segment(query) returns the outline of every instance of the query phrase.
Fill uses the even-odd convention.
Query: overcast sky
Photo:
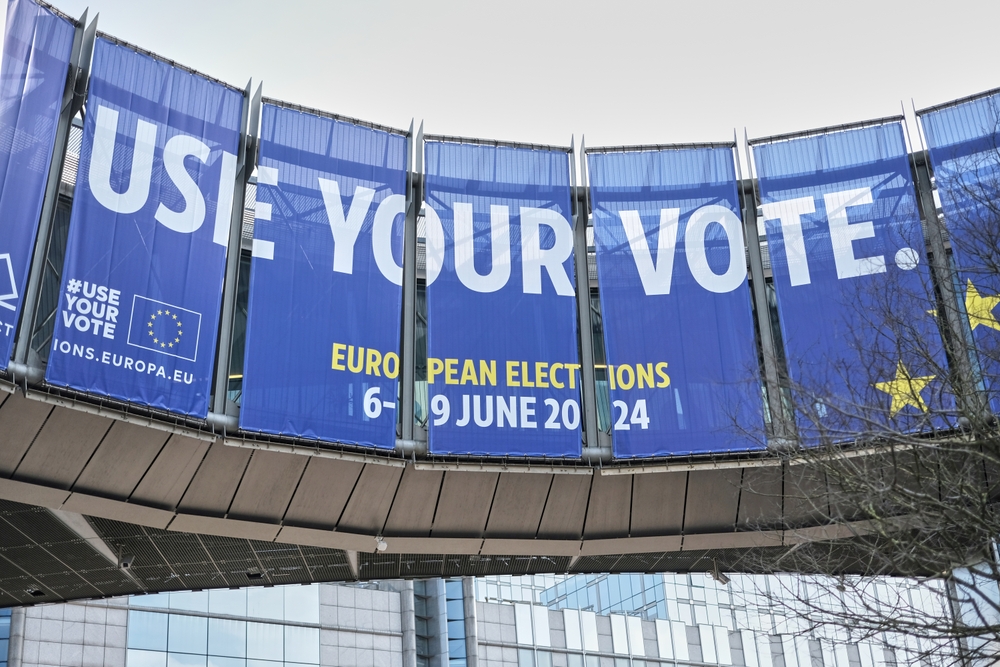
[[[99,29],[240,87],[251,77],[264,85],[266,96],[405,129],[414,117],[431,133],[568,145],[571,135],[585,135],[588,146],[726,140],[747,128],[750,138],[901,113],[900,101],[926,106],[1000,86],[1000,2],[993,0],[774,2],[531,0],[481,1],[327,0],[55,0],[55,6],[76,17],[88,6],[100,14]]]

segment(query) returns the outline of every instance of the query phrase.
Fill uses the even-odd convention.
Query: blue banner
[[[930,158],[954,258],[961,278],[955,289],[967,315],[978,358],[979,369],[994,412],[1000,412],[1000,326],[997,307],[1000,303],[1000,217],[996,208],[1000,198],[1000,92],[919,114],[928,145]]]
[[[431,141],[426,144],[425,209],[428,328],[427,392],[429,397],[429,446],[432,453],[527,456],[581,456],[580,366],[577,339],[569,155],[563,151]]]
[[[738,434],[741,428],[760,432],[763,422],[754,330],[744,248],[743,227],[732,146],[626,152],[594,152],[587,155],[607,366],[604,371],[611,399],[612,438],[615,458],[625,458],[742,450],[759,447]]]
[[[95,46],[82,147],[58,310],[46,378],[49,383],[202,418],[207,414],[218,331],[219,315],[235,183],[244,96],[238,91],[100,37]]]
[[[402,248],[406,201],[407,141],[404,135],[267,104],[263,108],[253,252],[240,425],[245,430],[388,448],[395,446],[402,292]]]
[[[5,370],[11,357],[50,167],[63,94],[66,86],[75,28],[72,23],[29,0],[12,0],[8,3],[0,82],[0,226],[0,370]]]
[[[935,314],[936,305],[925,258],[925,249],[903,130],[899,121],[755,145],[753,147],[788,370],[793,387],[800,427],[808,432],[807,440],[848,438],[889,423],[906,430],[923,428],[934,411],[953,404],[944,394],[947,380]]]

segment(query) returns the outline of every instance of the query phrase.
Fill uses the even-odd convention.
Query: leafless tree
[[[826,631],[855,641],[879,639],[915,665],[1000,664],[1000,569],[995,546],[1000,535],[1000,431],[994,412],[1000,405],[1000,160],[1000,149],[995,146],[968,159],[946,182],[938,174],[938,188],[951,193],[962,205],[948,207],[947,231],[938,226],[938,211],[922,211],[928,234],[941,233],[938,256],[930,255],[937,279],[920,287],[881,283],[877,290],[860,286],[842,304],[849,313],[850,342],[857,354],[852,362],[832,358],[818,370],[792,367],[784,378],[786,415],[777,427],[785,441],[784,496],[810,508],[806,521],[784,520],[787,551],[757,555],[752,567],[762,572],[795,572],[802,576],[778,578],[779,590],[758,591],[773,610],[800,618],[811,632]],[[957,280],[951,270],[949,242],[966,269]],[[940,325],[930,328],[913,313],[926,313]]]

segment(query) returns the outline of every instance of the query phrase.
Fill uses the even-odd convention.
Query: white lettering
[[[528,294],[542,294],[542,268],[546,270],[558,296],[573,296],[575,292],[563,264],[573,253],[573,240],[572,229],[568,221],[556,211],[529,207],[520,207],[521,227],[523,293]],[[542,249],[541,225],[552,229],[554,240],[550,248]]]
[[[461,282],[472,291],[483,293],[495,292],[503,288],[509,280],[510,268],[509,212],[508,206],[492,205],[490,217],[492,265],[489,274],[480,275],[475,268],[475,235],[472,203],[457,203],[453,205],[454,215],[455,261],[455,271]]]
[[[868,221],[852,223],[848,221],[847,207],[874,203],[869,187],[825,194],[824,199],[829,226],[829,230],[838,279],[850,278],[886,272],[885,259],[882,255],[860,258],[854,254],[853,241],[875,237],[873,221]]]
[[[339,184],[337,181],[319,178],[320,189],[323,197],[334,242],[334,252],[333,271],[352,275],[353,267],[354,246],[374,196],[374,189],[357,186],[351,201],[349,210],[345,218]]]
[[[156,140],[157,128],[154,124],[138,119],[128,186],[125,192],[119,194],[112,189],[111,179],[119,115],[117,111],[100,105],[97,110],[95,135],[88,178],[91,191],[98,202],[105,207],[117,213],[128,214],[134,213],[143,207],[149,195],[153,158]]]
[[[709,205],[697,209],[691,216],[686,226],[684,237],[686,255],[690,271],[698,283],[708,291],[716,293],[729,293],[741,286],[747,276],[744,249],[744,239],[741,220],[731,209],[720,205]],[[715,223],[724,231],[728,244],[729,265],[725,272],[721,275],[714,272],[708,261],[705,240],[708,229]]]
[[[679,223],[679,209],[661,209],[657,244],[656,263],[651,257],[648,240],[638,211],[620,211],[619,213],[640,278],[645,295],[662,295],[669,294],[671,285],[677,234]]]
[[[815,212],[815,205],[812,197],[804,197],[765,204],[761,207],[765,220],[778,219],[781,227],[791,286],[807,285],[811,283],[810,271],[802,231],[801,216]]]

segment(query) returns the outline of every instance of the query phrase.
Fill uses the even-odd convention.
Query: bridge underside
[[[170,590],[367,579],[536,573],[760,571],[796,543],[845,536],[843,528],[820,525],[829,512],[826,484],[806,467],[778,460],[690,462],[645,469],[499,466],[375,459],[316,449],[268,451],[203,433],[171,432],[147,421],[115,419],[95,414],[94,405],[71,405],[46,394],[0,393],[0,606]],[[848,557],[843,569],[861,571]],[[118,566],[123,558],[131,563],[127,571]]]

